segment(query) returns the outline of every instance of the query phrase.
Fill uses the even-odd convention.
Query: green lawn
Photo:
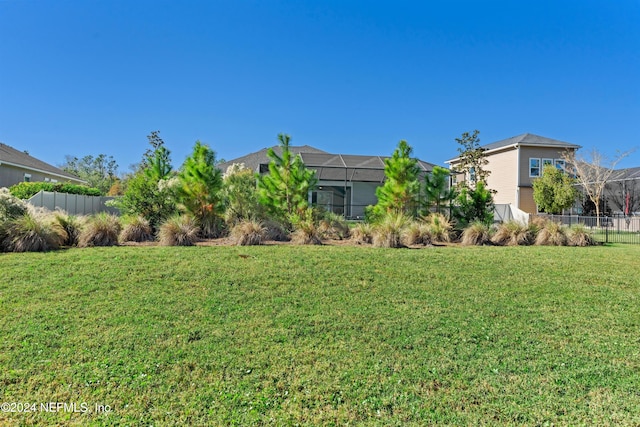
[[[28,413],[0,412],[0,425],[428,425],[639,425],[640,415],[640,246],[619,245],[587,248],[523,247],[439,248],[391,250],[354,247],[132,247],[73,249],[43,254],[0,254],[0,388],[3,402],[35,402],[37,409]],[[47,413],[46,402],[78,405]]]

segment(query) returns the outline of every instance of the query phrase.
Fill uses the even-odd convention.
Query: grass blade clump
[[[142,242],[154,240],[153,232],[149,221],[141,216],[130,216],[124,218],[124,226],[119,236],[119,240],[122,242]]]
[[[1,233],[3,237],[1,245],[3,250],[14,252],[39,252],[57,249],[62,245],[66,238],[66,234],[62,228],[53,224],[50,218],[31,212],[25,212],[25,213],[9,220],[5,222]]]
[[[239,246],[245,246],[260,245],[264,242],[267,230],[266,229],[262,222],[256,220],[252,220],[244,219],[246,220],[241,220],[231,229],[230,238],[233,243]]]
[[[579,246],[583,247],[596,245],[596,241],[595,241],[591,232],[584,224],[575,224],[570,227],[568,234],[568,244],[572,246]]]
[[[83,225],[82,219],[74,215],[70,215],[63,211],[59,211],[54,214],[55,223],[65,231],[66,235],[65,242],[64,240],[63,245],[68,246],[78,246],[79,237],[82,231]]]
[[[498,245],[514,246],[521,245],[529,245],[534,241],[531,231],[529,227],[517,221],[512,220],[500,224],[500,225],[492,238],[492,242]]]
[[[110,246],[114,246],[118,245],[118,239],[121,229],[121,225],[118,217],[114,215],[104,212],[90,216],[87,220],[85,226],[79,236],[78,241],[78,247]]]
[[[265,228],[265,240],[278,241],[284,242],[285,241],[290,241],[291,237],[289,232],[281,223],[271,220],[267,220],[262,223]]]
[[[377,247],[396,248],[403,247],[402,238],[404,228],[412,221],[409,217],[400,212],[393,212],[387,214],[374,226],[373,245]]]
[[[559,223],[548,219],[539,230],[536,237],[535,242],[536,245],[559,246],[567,246],[568,240],[565,228]]]
[[[349,238],[350,234],[349,226],[342,216],[331,212],[326,212],[323,217],[319,222],[319,232],[322,238],[334,240],[341,240]]]
[[[185,215],[180,216],[174,216],[165,221],[160,227],[158,234],[160,244],[164,246],[193,246],[198,241],[199,229],[195,221],[192,217]]]
[[[350,232],[351,238],[354,241],[359,244],[371,244],[373,239],[373,226],[369,223],[363,222],[355,225]]]
[[[465,228],[462,233],[462,245],[469,246],[474,245],[478,246],[487,244],[491,243],[491,229],[488,225],[484,223],[479,221],[475,221]]]
[[[439,213],[431,213],[425,220],[429,227],[430,231],[431,239],[435,242],[448,242],[451,240],[452,224],[443,214]]]
[[[430,245],[432,242],[432,238],[431,229],[430,225],[422,221],[411,221],[404,230],[403,235],[403,240],[406,245]]]

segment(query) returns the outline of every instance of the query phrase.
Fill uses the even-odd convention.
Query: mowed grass
[[[0,413],[1,425],[392,425],[639,425],[640,417],[640,247],[621,245],[604,247],[438,247],[419,250],[401,250],[352,247],[128,247],[77,249],[41,254],[0,254],[0,388],[3,402],[76,403],[80,411]],[[109,406],[110,412],[95,411],[95,404]]]

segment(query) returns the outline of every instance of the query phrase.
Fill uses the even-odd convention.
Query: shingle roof
[[[303,162],[308,168],[316,170],[318,179],[323,180],[343,181],[380,182],[384,181],[384,159],[389,157],[359,155],[331,154],[307,145],[300,147],[290,147],[293,152],[301,155]],[[260,171],[260,165],[265,165],[269,163],[269,159],[266,154],[267,148],[224,163],[218,166],[223,172],[234,163],[241,163],[255,171]],[[431,171],[435,165],[418,159],[418,164],[422,171]],[[274,150],[279,154],[281,153],[280,146],[275,146]]]
[[[612,181],[618,181],[634,179],[640,179],[640,167],[634,167],[632,168],[620,169],[613,172],[609,180]]]
[[[529,146],[553,147],[570,148],[579,148],[581,146],[574,144],[528,133],[523,134],[485,145],[481,147],[487,151],[510,146],[515,144]]]
[[[569,148],[577,149],[582,147],[581,146],[529,133],[525,133],[520,135],[509,138],[484,145],[479,147],[486,151],[490,151],[512,146],[517,145],[523,146]],[[444,162],[449,163],[456,161],[460,156],[457,156]]]
[[[269,159],[267,155],[268,148],[264,148],[256,152],[251,153],[241,157],[227,161],[218,165],[218,168],[224,172],[233,164],[243,163],[246,167],[258,172],[260,164],[264,164],[269,162]],[[324,151],[308,145],[304,145],[302,146],[290,146],[291,152],[295,154],[304,153],[327,153]],[[274,146],[272,147],[276,154],[281,155],[281,150],[280,146]]]
[[[80,182],[83,181],[78,177],[33,157],[28,154],[0,142],[0,163],[5,163],[24,168],[43,172]]]

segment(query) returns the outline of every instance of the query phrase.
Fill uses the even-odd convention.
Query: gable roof
[[[482,146],[484,150],[488,151],[497,149],[516,145],[527,146],[547,147],[570,148],[580,148],[580,146],[575,144],[565,142],[529,133],[525,133],[520,135],[509,138]]]
[[[306,167],[316,170],[318,179],[328,181],[346,181],[381,182],[385,179],[384,170],[384,159],[389,157],[361,155],[332,154],[307,145],[297,147],[289,146],[292,152],[300,155]],[[267,148],[260,151],[217,165],[224,173],[233,163],[242,163],[253,171],[260,172],[260,165],[267,165],[270,161],[267,155]],[[416,158],[420,170],[430,172],[435,165]],[[277,154],[282,154],[279,146],[272,147]]]
[[[484,145],[480,147],[486,152],[496,151],[504,148],[513,147],[515,148],[519,146],[539,147],[556,148],[577,149],[581,148],[581,146],[574,144],[541,136],[529,133],[525,133],[520,135],[512,137]],[[447,160],[446,163],[451,163],[459,159],[459,155],[457,157]]]
[[[0,164],[5,164],[51,175],[57,176],[64,179],[72,180],[78,182],[84,182],[80,178],[61,169],[51,165],[33,157],[28,154],[0,142]]]
[[[259,169],[260,164],[269,163],[269,159],[267,155],[268,148],[264,148],[256,152],[218,164],[218,168],[224,172],[233,164],[243,163],[245,167],[255,171]],[[290,150],[293,154],[308,153],[327,153],[324,151],[308,145],[301,146],[289,146]],[[281,155],[282,153],[280,145],[271,147],[277,155]]]

